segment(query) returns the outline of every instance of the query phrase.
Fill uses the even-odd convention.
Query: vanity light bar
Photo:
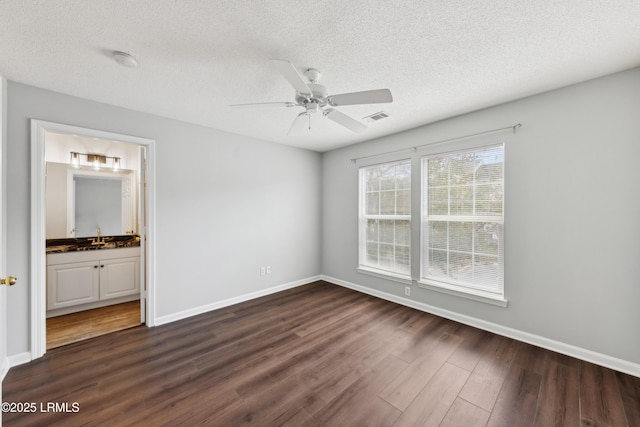
[[[86,154],[87,158],[87,162],[88,162],[92,164],[106,164],[107,160],[107,157],[103,155],[97,154]]]
[[[70,163],[73,168],[78,168],[82,165],[80,160],[81,156],[85,156],[86,160],[86,163],[90,164],[95,169],[100,169],[102,166],[107,164],[107,160],[111,158],[112,168],[115,171],[119,170],[121,165],[120,158],[93,153],[87,153],[71,152],[70,155],[71,156]]]

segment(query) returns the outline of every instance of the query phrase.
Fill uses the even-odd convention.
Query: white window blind
[[[493,295],[498,298],[503,298],[504,218],[503,212],[504,176],[504,145],[428,156],[422,159],[423,194],[422,219],[422,243],[421,282],[465,292]]]
[[[360,267],[372,270],[382,274],[389,273],[410,278],[411,192],[411,164],[410,160],[395,162],[360,168],[359,263]]]

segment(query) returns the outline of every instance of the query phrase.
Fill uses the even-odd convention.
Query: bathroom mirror
[[[74,197],[75,201],[74,224],[71,224],[76,237],[89,237],[97,235],[98,227],[102,235],[123,235],[122,220],[122,177],[108,177],[74,176]]]
[[[131,234],[137,234],[137,217],[136,178],[135,171],[130,170],[110,171],[103,170],[99,171],[87,168],[76,169],[67,164],[51,162],[47,162],[46,191],[46,239],[86,237],[95,237],[99,226],[102,236],[111,236]]]
[[[91,237],[96,236],[99,228],[102,236],[110,236],[136,234],[135,217],[135,204],[132,195],[134,189],[133,171],[113,172],[107,172],[87,170],[76,170],[72,168],[68,173],[68,185],[67,196],[68,200],[67,227],[69,231],[69,237]]]

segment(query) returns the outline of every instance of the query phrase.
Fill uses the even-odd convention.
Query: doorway
[[[85,279],[105,281],[104,271],[112,271],[112,277],[119,277],[127,271],[130,277],[133,266],[137,266],[138,282],[137,295],[132,295],[131,288],[124,293],[119,289],[112,290],[115,294],[96,289],[100,284],[89,285],[87,289],[94,290],[97,297],[79,301],[85,318],[90,311],[106,309],[116,303],[126,303],[134,299],[139,299],[138,311],[140,323],[154,326],[154,274],[155,186],[155,141],[142,138],[32,119],[32,261],[31,314],[32,359],[41,357],[47,350],[47,314],[66,315],[77,310],[67,305],[68,289],[61,292],[62,297],[52,303],[51,294],[47,289],[47,276],[63,277],[89,284]],[[135,199],[126,201],[123,190],[122,213],[122,236],[102,237],[97,222],[96,231],[92,230],[83,237],[69,221],[73,221],[68,197],[66,203],[55,203],[59,207],[63,205],[69,209],[63,221],[60,217],[57,224],[47,217],[47,166],[53,166],[65,169],[71,186],[74,174],[71,165],[76,169],[85,169],[84,175],[113,175],[117,178],[128,170],[138,171],[136,185],[132,187]],[[129,257],[133,249],[139,255],[139,260],[125,259],[120,263],[113,263],[119,259],[95,263],[97,265],[69,264],[78,250],[105,248],[117,247],[116,251],[120,251],[121,244],[130,245],[135,236],[139,245],[139,250],[133,247],[125,248]],[[112,172],[88,172],[92,167],[79,168],[74,162],[80,154],[88,157],[88,153],[100,153],[99,158],[103,164],[110,158]],[[73,269],[65,269],[52,273],[52,265],[47,266],[47,241],[51,258],[51,237],[55,243],[57,237],[62,238],[63,266],[74,265]],[[95,251],[77,252],[89,256],[109,256],[114,253],[100,249]],[[136,207],[133,221],[126,222],[124,213],[133,203]],[[63,143],[56,145],[48,145],[57,137],[62,138]],[[50,235],[50,230],[59,229],[64,236]],[[76,323],[86,327],[87,321],[80,320]],[[122,189],[126,188],[123,177]],[[117,158],[117,172],[114,165]]]

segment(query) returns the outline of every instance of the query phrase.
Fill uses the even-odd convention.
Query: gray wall
[[[505,294],[510,306],[503,308],[412,286],[411,299],[445,310],[634,363],[640,363],[640,309],[640,190],[640,69],[634,69],[440,122],[395,135],[329,152],[323,155],[323,215],[322,270],[325,276],[378,291],[404,297],[404,285],[357,273],[358,168],[349,159],[428,143],[519,123],[524,125],[506,146],[505,221]],[[418,264],[419,225],[413,223],[413,262]],[[413,206],[419,208],[419,170],[414,176]],[[414,279],[419,270],[413,265]]]
[[[7,202],[7,271],[20,278],[19,284],[8,290],[8,319],[12,319],[8,335],[8,356],[30,351],[30,246],[30,118],[154,139],[157,141],[156,186],[157,223],[156,248],[157,253],[156,316],[161,317],[274,287],[320,274],[321,155],[317,153],[270,143],[47,91],[9,81],[8,87]],[[260,276],[260,266],[272,266],[272,275]]]

